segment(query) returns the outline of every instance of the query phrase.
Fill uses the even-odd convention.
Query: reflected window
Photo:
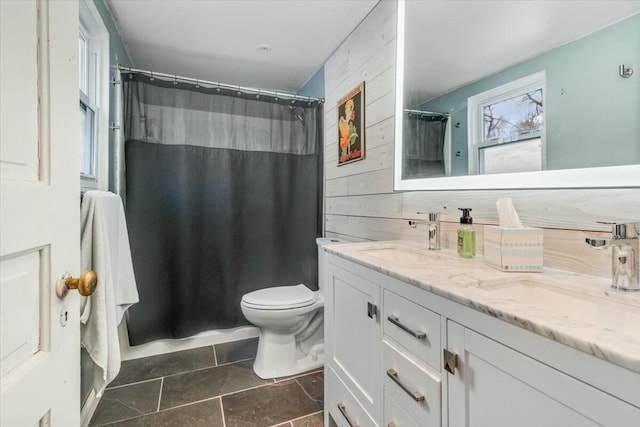
[[[543,104],[543,97],[542,88],[497,102],[482,106],[483,118],[483,141],[515,141],[528,134],[541,131],[544,127]]]
[[[534,138],[513,143],[508,143],[488,146],[484,147],[479,150],[480,162],[480,174],[510,173],[513,172],[538,171],[542,170],[542,143],[541,138]]]
[[[481,93],[468,99],[469,117],[469,153],[469,172],[473,174],[487,174],[535,171],[545,170],[545,120],[544,111],[545,73],[541,72]]]

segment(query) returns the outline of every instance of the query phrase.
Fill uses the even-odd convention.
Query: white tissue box
[[[542,272],[543,268],[543,230],[538,228],[525,227],[521,228],[508,228],[496,226],[484,226],[484,258],[486,263],[490,266],[502,271],[517,272]]]

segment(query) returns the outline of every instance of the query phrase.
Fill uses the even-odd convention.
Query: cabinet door
[[[565,427],[612,426],[620,427],[636,425],[640,417],[640,410],[607,394],[501,344],[448,320],[447,327],[448,350],[458,355],[458,367],[453,374],[447,374],[448,387],[449,427],[473,426],[478,427],[527,427],[561,426]]]
[[[330,288],[326,294],[332,300],[327,302],[326,325],[330,330],[326,331],[327,348],[330,365],[355,397],[374,420],[380,420],[382,415],[382,389],[380,377],[381,339],[380,324],[377,313],[380,297],[380,287],[336,266],[330,266],[328,270],[328,279],[326,283]]]

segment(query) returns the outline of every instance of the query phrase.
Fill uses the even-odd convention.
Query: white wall
[[[545,264],[551,267],[567,269],[607,277],[611,275],[611,250],[594,250],[584,243],[585,236],[609,230],[608,226],[596,224],[596,220],[640,221],[640,189],[568,190],[452,191],[393,192],[393,168],[394,122],[396,1],[382,1],[336,51],[325,64],[325,231],[328,236],[344,236],[354,240],[376,240],[405,239],[426,241],[426,229],[423,225],[415,229],[409,227],[406,220],[420,218],[416,211],[438,211],[442,213],[444,233],[442,246],[453,247],[455,243],[455,230],[459,216],[458,207],[470,207],[478,235],[478,251],[482,254],[482,224],[497,224],[495,201],[501,197],[511,197],[525,225],[545,228]],[[337,100],[365,80],[366,156],[364,160],[337,167]]]

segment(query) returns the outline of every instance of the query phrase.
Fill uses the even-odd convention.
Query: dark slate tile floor
[[[324,392],[323,371],[319,370],[297,376],[272,380],[262,380],[253,373],[252,366],[257,348],[257,338],[122,362],[121,372],[105,392],[92,418],[90,426],[151,427],[171,427],[175,426],[204,427],[322,427],[323,396]]]

